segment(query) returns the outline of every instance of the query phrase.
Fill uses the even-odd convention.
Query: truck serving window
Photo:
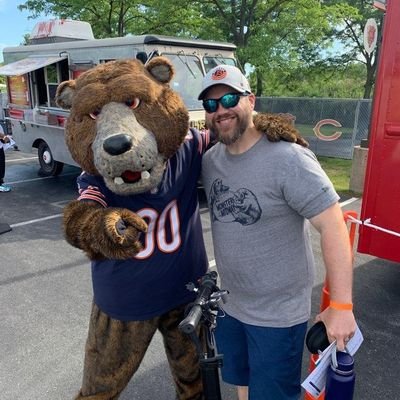
[[[201,84],[203,75],[201,65],[199,58],[193,55],[187,55],[183,52],[175,54],[168,54],[164,53],[163,55],[171,60],[175,68],[175,75],[171,83],[171,87],[180,94],[183,99],[185,104],[189,110],[202,109],[201,102],[196,99],[201,90]]]
[[[45,67],[39,69],[34,72],[34,78],[37,85],[37,102],[40,106],[51,107],[56,107],[55,98],[56,91],[59,84],[63,81],[69,79],[68,62],[67,60],[62,60],[62,61],[55,63],[49,65]]]

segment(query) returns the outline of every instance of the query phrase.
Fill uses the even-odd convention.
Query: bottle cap
[[[335,369],[342,372],[350,372],[353,370],[354,366],[354,360],[352,356],[348,353],[340,351],[337,351],[336,354],[337,366]]]

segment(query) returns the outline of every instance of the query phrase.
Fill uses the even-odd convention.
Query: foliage
[[[376,53],[378,52],[381,40],[384,16],[383,12],[373,7],[373,0],[325,0],[325,4],[328,4],[335,13],[335,17],[338,24],[334,26],[328,36],[336,39],[342,46],[343,52],[338,56],[327,60],[333,65],[353,63],[360,63],[364,65],[364,85],[363,98],[370,98],[375,80],[377,61]],[[367,53],[364,47],[363,34],[366,23],[369,18],[373,18],[377,22],[378,30],[377,46],[371,54]]]
[[[315,46],[329,30],[329,22],[327,18],[325,9],[321,7],[319,0],[267,0],[254,2],[223,0],[211,0],[209,1],[198,1],[201,7],[203,15],[210,19],[214,15],[214,24],[211,31],[215,32],[217,24],[225,40],[235,43],[238,47],[238,56],[242,65],[247,63],[251,64],[255,71],[255,79],[253,86],[257,95],[261,95],[263,91],[263,77],[267,75],[271,69],[277,68],[285,69],[289,66],[301,65],[304,55],[309,54]]]
[[[338,97],[366,97],[370,95],[375,75],[376,63],[375,57],[366,55],[362,45],[362,33],[366,19],[370,17],[382,18],[382,14],[372,10],[371,0],[261,0],[250,2],[243,0],[166,0],[149,0],[145,1],[127,0],[28,0],[17,7],[30,12],[32,18],[41,14],[54,15],[60,18],[80,19],[91,23],[96,38],[150,33],[233,42],[238,46],[237,54],[242,66],[249,65],[252,71],[251,82],[256,95],[330,96]],[[342,45],[342,54],[337,54],[334,50],[337,43]],[[357,65],[363,57],[365,61],[363,69]],[[364,92],[360,89],[364,84]]]
[[[299,62],[303,52],[308,54],[314,43],[318,42],[326,32],[329,26],[325,10],[320,4],[320,0],[263,0],[250,3],[245,0],[205,0],[189,2],[184,0],[166,0],[162,2],[155,0],[148,0],[144,2],[121,0],[88,0],[83,4],[82,0],[27,0],[18,8],[30,11],[33,18],[41,13],[55,15],[61,18],[81,19],[90,22],[96,37],[121,36],[131,33],[137,34],[154,33],[193,37],[199,37],[206,39],[230,41],[238,45],[238,56],[242,64],[249,62],[255,67],[257,75],[257,93],[262,94],[262,74],[268,71],[271,64],[282,66]]]
[[[130,34],[142,34],[149,33],[178,35],[186,31],[185,25],[193,23],[194,31],[196,27],[196,21],[192,21],[192,7],[185,1],[179,0],[160,2],[156,0],[149,0],[144,2],[124,0],[88,0],[84,2],[80,0],[28,0],[17,7],[21,10],[26,10],[30,12],[33,19],[41,14],[54,15],[60,18],[67,18],[88,21],[91,25],[96,38],[123,36]]]
[[[326,173],[332,182],[337,192],[348,192],[349,190],[350,176],[351,174],[352,160],[349,160],[334,158],[318,156],[318,160]]]
[[[316,64],[307,68],[287,69],[284,71],[277,69],[270,71],[265,83],[265,95],[270,96],[301,97],[317,97],[340,98],[361,98],[363,95],[364,72],[365,66],[358,64],[348,64],[333,66],[320,65],[322,64]]]

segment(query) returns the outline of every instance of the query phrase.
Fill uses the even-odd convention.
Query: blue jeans
[[[239,386],[249,386],[249,400],[299,400],[301,392],[301,377],[302,357],[304,345],[304,340],[307,328],[307,322],[287,328],[278,328],[262,327],[245,324],[227,315],[217,320],[217,327],[215,333],[218,352],[223,354],[222,378],[225,382]]]

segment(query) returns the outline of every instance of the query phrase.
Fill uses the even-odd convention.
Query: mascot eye
[[[95,110],[95,111],[89,114],[90,118],[92,118],[94,121],[100,113],[100,110]]]
[[[132,109],[136,109],[140,104],[140,100],[139,98],[135,98],[132,100],[127,100],[125,103],[128,107]]]

